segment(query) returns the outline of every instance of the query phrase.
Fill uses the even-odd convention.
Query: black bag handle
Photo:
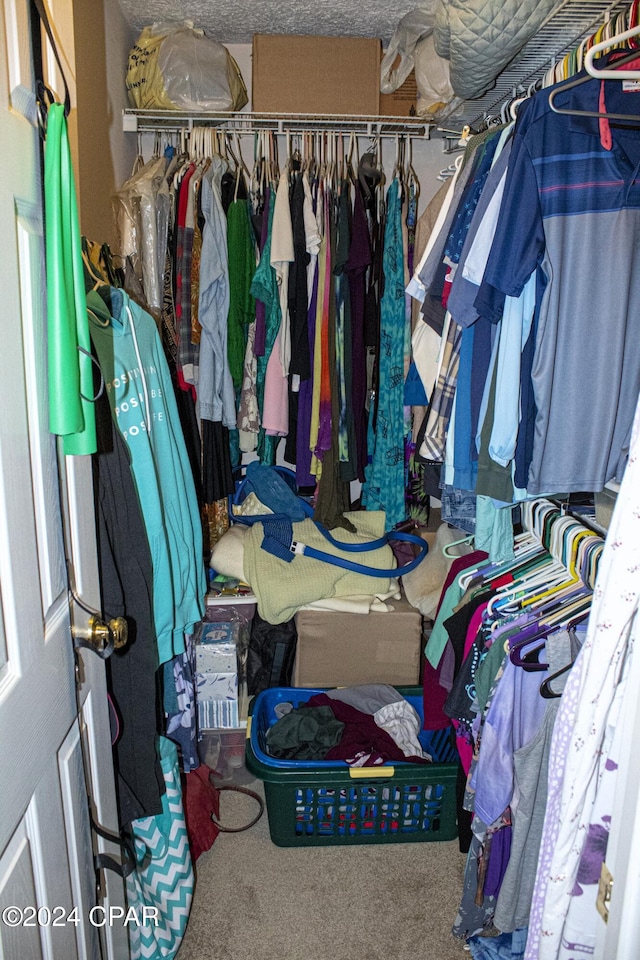
[[[219,831],[225,833],[237,833],[246,831],[256,824],[263,814],[265,806],[263,799],[259,794],[248,788],[232,784],[217,784],[211,774],[209,778],[211,783],[219,792],[230,791],[241,793],[250,797],[258,803],[259,809],[257,815],[248,824],[238,827],[224,827],[212,814],[212,819]]]

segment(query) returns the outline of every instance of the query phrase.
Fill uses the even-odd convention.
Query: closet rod
[[[162,131],[171,132],[183,128],[191,129],[197,125],[223,126],[240,134],[250,135],[261,130],[271,130],[283,135],[287,132],[309,132],[327,130],[340,134],[356,133],[367,137],[395,137],[399,135],[410,135],[429,139],[431,127],[423,118],[383,116],[336,116],[330,117],[308,114],[225,113],[140,110],[125,109],[123,113],[123,131],[128,132],[149,132]]]

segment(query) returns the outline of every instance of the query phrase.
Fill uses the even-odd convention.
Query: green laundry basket
[[[322,690],[301,688],[273,688],[262,692],[252,703],[247,731],[246,766],[264,785],[271,839],[278,846],[317,846],[450,840],[457,836],[456,806],[457,754],[449,731],[422,732],[420,741],[436,762],[426,764],[402,763],[372,767],[350,767],[344,762],[275,761],[269,759],[264,750],[266,730],[276,721],[274,706],[286,700],[296,706]],[[418,686],[398,690],[422,713],[422,690]]]

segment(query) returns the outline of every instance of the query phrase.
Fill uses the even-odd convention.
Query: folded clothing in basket
[[[423,750],[418,738],[421,722],[417,710],[394,688],[385,684],[369,684],[338,689],[315,695],[283,715],[266,731],[266,743],[269,754],[282,759],[343,760],[352,766],[370,766],[399,761],[428,762],[433,758]],[[280,713],[285,704],[280,704]]]

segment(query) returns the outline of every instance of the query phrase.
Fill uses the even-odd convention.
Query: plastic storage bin
[[[201,761],[214,770],[218,779],[222,781],[230,781],[240,784],[249,783],[254,777],[248,772],[245,765],[245,755],[246,727],[241,727],[236,729],[227,728],[213,729],[203,729],[198,744],[198,750]]]
[[[274,688],[261,692],[251,706],[246,741],[246,766],[264,785],[271,839],[278,846],[316,846],[449,840],[457,836],[456,809],[456,786],[458,758],[450,730],[421,732],[420,741],[435,760],[429,764],[399,763],[374,767],[350,767],[343,761],[295,761],[272,758],[265,751],[266,730],[276,722],[275,706],[281,702],[290,702],[297,706],[323,690],[299,688]],[[396,688],[408,699],[422,717],[422,688]]]

